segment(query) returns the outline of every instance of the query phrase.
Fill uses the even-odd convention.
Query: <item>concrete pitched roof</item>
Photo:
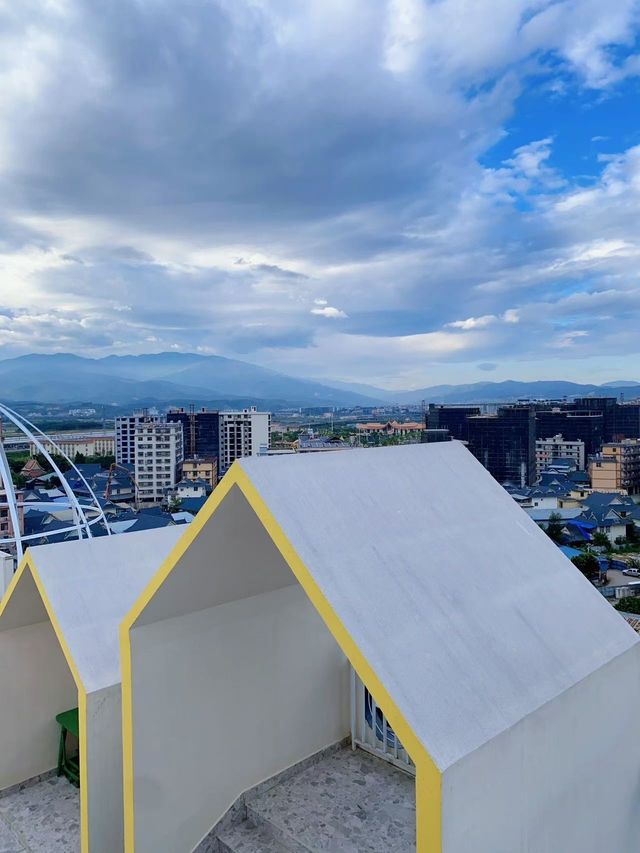
[[[90,692],[118,683],[121,679],[118,628],[125,615],[183,532],[181,528],[174,526],[161,530],[31,547],[26,557],[34,566],[47,598],[52,608],[86,691]],[[46,618],[33,582],[24,563],[22,573],[9,593],[0,618],[0,631],[25,626]]]
[[[542,531],[459,442],[361,450],[346,454],[326,454],[243,459],[238,462],[333,610],[441,771],[632,647],[640,639]]]

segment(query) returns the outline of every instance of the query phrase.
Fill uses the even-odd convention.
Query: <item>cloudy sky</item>
[[[565,378],[595,382],[640,377],[640,0],[108,0],[0,0],[0,358],[36,351],[98,355],[183,350],[232,356],[297,375],[371,383],[398,388],[495,379]]]

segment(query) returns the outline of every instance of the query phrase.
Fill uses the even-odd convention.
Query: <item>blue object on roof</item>
[[[563,546],[560,546],[560,550],[570,559],[582,555],[583,552],[577,549],[573,548],[569,546]]]

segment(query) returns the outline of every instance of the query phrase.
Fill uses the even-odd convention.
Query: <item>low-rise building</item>
[[[41,478],[46,472],[35,458],[32,455],[25,463],[19,474],[27,480],[35,480]]]
[[[585,470],[585,445],[583,440],[569,440],[564,438],[561,433],[549,438],[538,438],[535,443],[536,465],[536,474],[539,478],[541,473],[557,460],[569,460],[575,464],[575,470]]]
[[[188,480],[184,479],[177,483],[171,493],[174,497],[179,499],[192,498],[206,497],[210,490],[208,484],[203,480]]]
[[[626,439],[622,441],[604,444],[600,453],[592,457],[590,467],[592,486],[596,491],[609,492],[624,490],[628,495],[640,494],[640,439]]]
[[[344,440],[336,436],[329,437],[316,435],[312,432],[301,434],[294,443],[294,451],[301,453],[309,453],[334,451],[351,447]]]
[[[115,456],[115,434],[100,432],[98,433],[54,434],[50,435],[48,440],[43,440],[42,443],[47,452],[53,455],[61,452],[73,460],[79,454],[86,457],[103,456]],[[30,445],[30,455],[35,455],[38,451],[33,441]]]
[[[201,480],[206,482],[211,490],[216,487],[218,476],[218,461],[216,457],[210,456],[195,456],[184,460],[181,467],[181,473],[183,480]]]
[[[378,422],[360,423],[356,424],[356,428],[358,436],[369,437],[377,435],[387,437],[404,437],[413,434],[420,435],[425,426],[421,423],[415,422],[399,422],[394,420],[383,423]]]
[[[14,537],[14,527],[11,518],[6,490],[0,478],[0,544],[3,539]],[[22,536],[24,533],[24,510],[23,506],[24,492],[17,489],[15,493],[16,499],[16,511],[18,518],[19,530],[17,535]]]

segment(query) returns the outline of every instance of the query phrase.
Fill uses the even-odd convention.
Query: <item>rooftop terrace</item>
[[[270,788],[246,796],[243,820],[217,833],[220,853],[319,853],[324,850],[333,853],[416,853],[415,781],[410,775],[361,750],[343,749],[330,753],[300,772],[285,777]],[[217,851],[215,846],[206,849]]]
[[[80,849],[80,816],[79,791],[63,777],[53,776],[31,785],[20,786],[0,796],[0,853],[77,853]]]

